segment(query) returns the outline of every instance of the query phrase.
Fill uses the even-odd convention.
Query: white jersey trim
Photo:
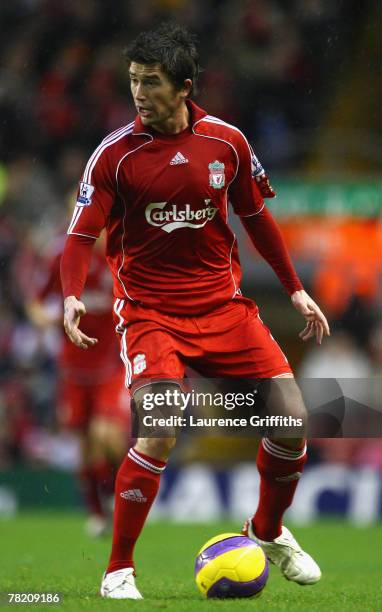
[[[248,148],[250,154],[250,158],[254,157],[257,158],[252,147],[244,134],[240,129],[235,126],[224,121],[218,118],[213,116],[207,115],[204,119],[208,122],[227,127],[235,131],[240,133],[244,140]],[[260,210],[257,211],[248,215],[242,215],[238,214],[239,217],[248,217],[253,216],[259,214],[264,207],[264,203]]]
[[[236,213],[237,215],[237,216],[241,217],[246,218],[258,215],[264,208],[265,207],[265,203],[263,203],[263,204],[259,210],[254,213],[248,214],[244,214],[246,215]]]
[[[87,234],[76,232],[68,232],[68,235],[76,235],[90,238],[97,241],[98,237]]]
[[[73,213],[72,219],[68,228],[67,233],[67,234],[71,234],[77,222],[81,215],[84,208],[82,207],[75,206]]]
[[[83,182],[91,185],[91,177],[94,167],[103,151],[109,146],[113,144],[126,135],[132,132],[134,125],[134,121],[126,126],[112,133],[104,139],[101,143],[95,150],[89,159],[84,171],[83,178]]]
[[[114,303],[113,309],[119,320],[115,328],[116,332],[122,336],[120,343],[121,348],[120,353],[120,357],[125,367],[125,387],[128,389],[131,383],[132,373],[132,368],[131,363],[128,356],[126,337],[127,330],[126,326],[126,322],[124,318],[121,313],[125,303],[125,299],[117,298]]]
[[[120,356],[125,366],[126,373],[125,376],[125,387],[128,388],[131,386],[132,371],[131,363],[128,357],[126,338],[127,329],[125,329],[122,335],[121,342],[121,347]]]
[[[129,124],[129,125],[114,132],[103,140],[102,142],[93,153],[89,159],[83,175],[82,181],[91,184],[91,175],[95,165],[103,151],[126,135],[132,132],[134,123]],[[73,231],[84,209],[84,207],[76,205],[74,209],[72,219],[66,234],[73,234]]]
[[[233,129],[233,130],[237,131],[242,134],[245,139],[245,136],[241,130],[235,126],[226,122],[223,120],[215,116],[207,115],[203,118],[206,120],[209,120],[216,123],[222,124]]]
[[[101,145],[111,138],[113,138],[123,130],[128,129],[129,129],[134,126],[134,122],[135,121],[131,122],[125,126],[121,126],[121,127],[108,134],[101,142]]]
[[[122,334],[124,329],[124,323],[125,323],[124,319],[121,314],[121,311],[124,305],[124,300],[119,298],[117,298],[114,303],[113,309],[116,315],[118,316],[119,320],[118,324],[116,325],[115,329],[117,333]]]
[[[232,300],[235,297],[238,292],[238,288],[233,274],[232,265],[232,254],[235,243],[237,239],[235,234],[233,231],[233,241],[231,247],[229,260],[230,264],[230,271],[232,279],[234,286],[234,292],[232,296]]]
[[[209,122],[224,126],[229,128],[241,134],[248,148],[250,155],[251,159],[253,155],[255,155],[253,150],[246,137],[242,131],[238,128],[237,127],[222,120],[218,118],[213,116],[207,115],[204,119]]]

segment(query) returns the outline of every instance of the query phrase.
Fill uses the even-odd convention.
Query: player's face
[[[144,125],[151,126],[159,131],[169,131],[171,124],[181,112],[184,107],[184,103],[191,85],[191,81],[185,81],[185,88],[177,90],[166,74],[161,69],[159,64],[144,65],[132,62],[129,69],[131,89],[135,105],[142,122]]]

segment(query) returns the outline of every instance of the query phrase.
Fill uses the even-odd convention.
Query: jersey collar
[[[189,99],[185,101],[190,112],[191,121],[189,126],[193,128],[195,124],[208,114],[208,113],[193,102],[193,101]],[[139,115],[137,115],[134,122],[133,132],[132,130],[133,135],[149,135],[153,137],[161,138],[163,135],[148,127],[144,126]],[[167,137],[171,138],[171,134]]]

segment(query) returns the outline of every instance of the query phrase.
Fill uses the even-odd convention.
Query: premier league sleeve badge
[[[92,196],[95,188],[91,185],[83,182],[80,182],[79,191],[77,201],[77,205],[80,206],[89,206],[92,202]]]

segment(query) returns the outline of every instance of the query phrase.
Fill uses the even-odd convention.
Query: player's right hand
[[[90,346],[94,346],[99,341],[95,338],[91,338],[85,335],[78,327],[80,319],[86,312],[85,305],[74,296],[68,296],[64,301],[64,325],[65,331],[71,341],[79,348],[86,349]]]

